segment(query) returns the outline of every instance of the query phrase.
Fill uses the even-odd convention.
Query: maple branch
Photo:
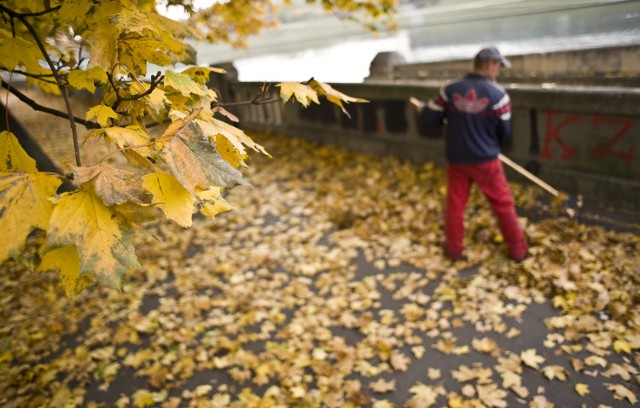
[[[69,121],[69,116],[67,113],[48,107],[38,104],[37,102],[21,92],[14,87],[11,87],[7,82],[3,81],[0,84],[1,87],[6,89],[10,93],[16,96],[20,100],[29,106],[34,110],[50,114],[57,117],[63,118]],[[96,129],[101,127],[96,123],[87,121],[81,118],[73,117],[74,121],[84,126],[88,129]]]
[[[148,90],[139,94],[126,97],[122,97],[119,93],[117,88],[113,80],[113,71],[108,77],[109,82],[113,88],[117,98],[112,107],[115,112],[121,102],[138,100],[152,93],[164,78],[164,77],[159,70],[156,74],[151,76],[150,86]]]
[[[72,132],[75,157],[77,166],[81,166],[80,150],[79,146],[78,135],[72,109],[66,87],[62,80],[57,68],[51,59],[43,43],[34,27],[28,22],[26,17],[32,15],[33,13],[26,14],[18,13],[5,7],[0,4],[0,11],[7,13],[10,17],[18,19],[27,29],[33,38],[50,68],[54,76],[59,89],[64,99]],[[54,8],[46,10],[54,10]],[[37,13],[36,13],[36,15],[42,15]]]
[[[262,105],[282,101],[282,98],[279,96],[274,98],[270,98],[266,97],[269,90],[270,85],[264,83],[259,91],[253,99],[244,101],[228,102],[229,103],[217,102],[211,102],[211,108],[220,107],[232,106],[253,105]],[[310,81],[314,78],[312,78],[308,81]]]
[[[28,13],[20,13],[13,10],[9,9],[4,6],[0,5],[0,11],[7,12],[10,16],[15,17],[19,19],[29,17],[36,17],[40,16],[59,10],[61,7],[61,5],[46,9],[38,12]]]
[[[275,97],[277,98],[259,99],[255,98],[251,100],[231,102],[224,103],[220,102],[213,102],[211,106],[212,108],[215,107],[237,106],[246,105],[262,105],[282,101],[282,97]]]
[[[35,78],[40,80],[44,82],[55,84],[55,80],[49,80],[43,78],[55,78],[53,74],[33,74],[25,71],[19,70],[13,69],[15,70],[10,70],[5,67],[1,66],[0,65],[0,70],[2,70],[26,76],[27,77]]]

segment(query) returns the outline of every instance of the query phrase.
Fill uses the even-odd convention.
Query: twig
[[[152,93],[164,78],[164,77],[159,70],[156,74],[151,76],[150,86],[148,90],[139,94],[127,97],[123,97],[119,94],[118,89],[115,84],[113,80],[113,71],[108,77],[109,82],[113,88],[116,95],[116,100],[111,108],[116,111],[118,107],[121,102],[138,100]]]
[[[34,110],[50,114],[57,117],[63,118],[69,121],[69,116],[67,113],[48,107],[41,105],[18,90],[14,87],[12,87],[7,83],[3,81],[0,85],[1,87],[6,89],[10,93],[14,95],[20,100],[29,106]],[[87,121],[81,118],[74,117],[74,121],[84,126],[88,129],[96,129],[101,127],[96,123]]]
[[[255,98],[251,100],[234,102],[222,103],[218,103],[216,102],[212,104],[212,107],[240,106],[243,105],[260,105],[278,102],[283,100],[278,96],[277,98],[266,99],[260,100],[256,100]]]
[[[50,68],[56,80],[58,86],[64,99],[68,114],[72,132],[75,156],[77,166],[81,166],[81,162],[78,135],[72,109],[67,91],[66,86],[63,82],[61,77],[58,72],[57,68],[51,59],[44,45],[34,27],[26,19],[27,16],[39,16],[55,10],[55,8],[46,10],[42,12],[37,13],[21,14],[0,5],[0,11],[6,12],[9,16],[17,18],[27,29],[33,38]]]
[[[42,78],[50,78],[48,77],[54,78],[53,74],[35,74],[29,73],[25,71],[19,70],[13,69],[15,70],[10,70],[4,67],[0,66],[0,70],[5,70],[3,71],[11,72],[15,74],[19,74],[23,75],[27,77],[35,78],[43,81],[44,82],[55,84],[55,81],[47,80]]]

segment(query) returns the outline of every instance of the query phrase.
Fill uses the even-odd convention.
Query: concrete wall
[[[581,194],[588,200],[640,212],[640,89],[630,88],[572,87],[557,86],[552,88],[531,85],[515,84],[506,87],[513,101],[513,122],[514,132],[512,143],[503,150],[505,154],[556,188],[572,195]],[[423,136],[418,130],[415,115],[407,102],[410,96],[426,99],[437,93],[441,83],[423,81],[419,83],[389,83],[333,84],[336,89],[348,95],[368,99],[370,103],[346,105],[351,117],[344,115],[339,108],[327,102],[305,109],[291,103],[283,107],[278,104],[238,107],[235,112],[240,118],[240,126],[248,130],[266,130],[325,143],[335,143],[357,151],[383,155],[393,155],[416,162],[432,161],[443,166],[443,138],[439,135]],[[262,84],[224,81],[225,100],[251,100]],[[518,179],[518,175],[511,172],[510,177]],[[273,87],[274,97],[278,89]]]
[[[625,46],[518,55],[505,55],[513,65],[510,69],[503,71],[501,78],[502,83],[528,83],[555,82],[565,84],[610,86],[640,86],[640,46],[636,45]],[[439,78],[455,78],[469,71],[472,65],[472,60],[465,60],[404,64],[394,63],[403,57],[392,52],[382,55],[371,63],[371,74],[364,82],[386,81],[421,80]],[[384,71],[378,68],[384,66]]]

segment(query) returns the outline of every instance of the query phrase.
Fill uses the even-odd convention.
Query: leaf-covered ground
[[[633,406],[640,394],[640,237],[636,229],[622,234],[581,224],[559,216],[532,221],[536,188],[512,185],[531,244],[531,256],[520,264],[507,260],[493,216],[483,197],[475,191],[466,213],[466,260],[451,264],[442,254],[442,210],[445,174],[430,164],[418,165],[283,138],[263,136],[257,138],[275,158],[253,157],[246,173],[254,188],[237,187],[228,198],[237,210],[217,216],[216,222],[198,219],[190,230],[165,224],[150,227],[150,233],[139,240],[138,253],[143,270],[131,276],[120,293],[94,284],[75,299],[65,298],[55,275],[30,272],[28,265],[12,262],[0,267],[0,405],[4,407],[76,406],[247,407],[401,407],[612,406]]]

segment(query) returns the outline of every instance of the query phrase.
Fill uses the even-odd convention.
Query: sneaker
[[[520,251],[520,252],[516,254],[510,253],[509,255],[512,260],[516,262],[521,262],[527,258],[528,256],[528,252],[526,249],[524,252]]]
[[[459,260],[463,258],[463,254],[462,250],[453,250],[446,248],[444,252],[445,252],[445,254],[451,261],[455,261]]]

